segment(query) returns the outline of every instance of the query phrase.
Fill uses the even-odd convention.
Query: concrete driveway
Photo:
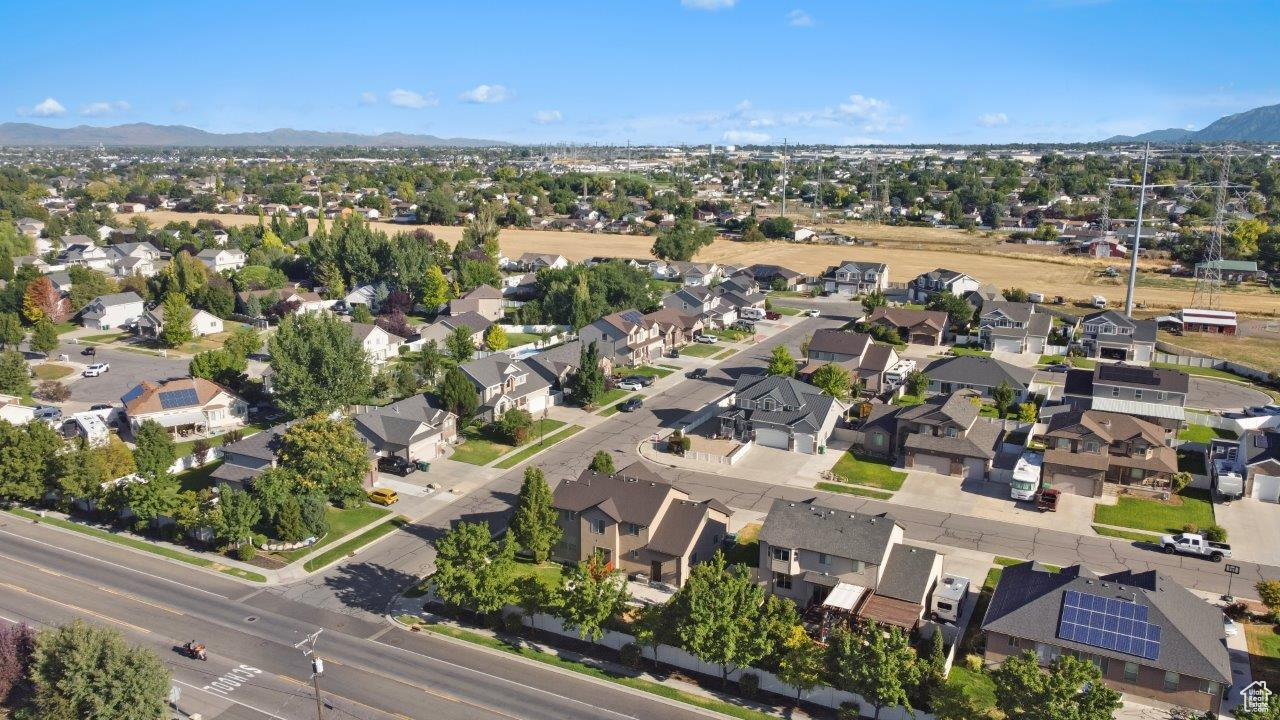
[[[1272,401],[1267,394],[1246,385],[1213,378],[1190,376],[1186,407],[1219,411],[1228,410],[1240,410],[1247,407],[1266,404]]]
[[[1061,497],[1058,510],[1052,513],[1041,513],[1030,503],[1014,501],[1009,495],[1009,484],[991,481],[963,481],[959,478],[908,469],[908,476],[901,489],[887,502],[898,505],[1003,521],[1085,535],[1093,535],[1091,524],[1095,500],[1066,493]]]
[[[1232,547],[1233,558],[1246,561],[1271,562],[1275,560],[1275,548],[1280,547],[1280,505],[1273,504],[1251,499],[1241,499],[1227,503],[1214,505],[1216,521],[1228,531],[1228,539]]]

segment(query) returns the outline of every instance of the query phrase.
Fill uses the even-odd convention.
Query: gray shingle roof
[[[438,432],[441,424],[449,414],[446,410],[434,406],[429,396],[422,394],[409,397],[391,404],[358,414],[353,418],[357,429],[376,447],[388,446],[403,447]]]
[[[1002,382],[1008,382],[1009,386],[1016,390],[1025,390],[1030,385],[1034,372],[1028,369],[1015,366],[990,357],[972,356],[960,356],[937,360],[926,367],[924,373],[932,380],[941,382],[960,383],[977,387],[998,387]]]
[[[775,376],[744,375],[739,377],[735,386],[736,403],[744,403],[748,407],[736,407],[721,416],[738,414],[753,423],[762,423],[793,428],[802,432],[813,432],[821,428],[836,401],[832,397],[825,395],[816,387],[789,377]],[[779,409],[772,411],[750,408],[752,402],[771,396]]]
[[[892,547],[880,581],[875,590],[875,594],[908,602],[921,603],[933,579],[933,568],[937,553],[932,550],[902,543],[898,543]]]
[[[800,548],[875,565],[882,563],[896,524],[893,518],[887,515],[869,515],[838,510],[801,502],[792,502],[780,499],[775,501],[763,524],[759,538],[770,545],[787,548]]]
[[[854,333],[832,328],[828,328],[814,331],[808,349],[811,354],[815,352],[824,352],[856,358],[861,357],[871,340],[870,336],[864,333]]]

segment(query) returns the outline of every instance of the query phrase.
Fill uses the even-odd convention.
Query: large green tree
[[[223,348],[219,348],[198,353],[190,361],[188,370],[191,376],[206,379],[221,384],[230,388],[238,388],[244,379],[244,374],[247,368],[247,360]]]
[[[676,220],[674,227],[660,232],[651,249],[653,255],[663,260],[690,261],[702,248],[711,244],[715,238],[715,230],[686,217]]]
[[[33,501],[41,498],[51,477],[55,455],[63,446],[62,438],[44,422],[30,422],[18,427],[0,419],[0,498],[22,501]]]
[[[916,683],[915,653],[906,635],[897,627],[885,630],[872,620],[855,633],[843,628],[832,634],[828,645],[829,661],[837,687],[860,695],[875,708],[875,717],[878,718],[883,708],[896,705],[910,708],[909,691]]]
[[[258,501],[251,495],[244,491],[227,488],[220,493],[215,520],[215,527],[219,541],[228,544],[240,544],[252,536],[253,529],[261,519],[261,511]]]
[[[606,624],[623,610],[630,596],[624,575],[614,571],[601,553],[594,553],[588,560],[571,565],[561,576],[559,614],[566,628],[577,630],[581,638],[596,642],[603,636]]]
[[[453,361],[458,364],[466,363],[473,358],[476,348],[471,330],[464,326],[458,326],[445,338],[445,345],[448,352]]]
[[[552,493],[542,470],[534,465],[525,469],[523,482],[517,499],[516,508],[509,527],[512,535],[519,547],[530,553],[537,563],[546,562],[552,548],[560,539],[562,532],[557,522],[558,511],[552,506]]]
[[[444,407],[458,416],[460,425],[469,422],[474,415],[479,405],[479,398],[476,388],[469,378],[457,367],[448,367],[440,383],[437,393]]]
[[[336,408],[357,402],[366,397],[371,389],[371,374],[369,361],[362,347],[352,334],[350,325],[330,313],[303,313],[286,315],[269,343],[271,357],[272,385],[279,406],[296,417],[329,412]]]
[[[514,543],[510,541],[498,542],[491,537],[488,522],[473,523],[461,522],[436,542],[436,573],[432,576],[437,596],[450,606],[469,609],[482,614],[497,612],[513,598]]]
[[[32,351],[44,354],[48,354],[59,346],[58,333],[49,317],[44,317],[34,323],[28,345]]]
[[[343,506],[358,506],[363,504],[365,496],[362,483],[370,468],[367,446],[349,419],[336,420],[317,414],[305,418],[291,426],[282,436],[278,455],[280,465],[296,474],[304,490],[320,492],[335,504]]]
[[[17,350],[6,350],[0,353],[0,393],[22,397],[31,393],[30,369],[24,357]]]
[[[1109,688],[1101,680],[1101,673],[1093,663],[1063,654],[1050,664],[1047,672],[1042,671],[1035,653],[1028,651],[1017,656],[1008,658],[992,673],[997,706],[1009,720],[1110,720],[1121,705],[1120,694]]]
[[[22,326],[20,317],[15,312],[2,312],[0,316],[0,348],[7,350],[16,350],[26,335]]]
[[[795,625],[791,629],[783,646],[783,651],[778,667],[777,676],[779,680],[795,689],[797,702],[805,691],[811,690],[823,680],[825,673],[825,659],[823,646],[811,639],[803,626]]]
[[[166,714],[166,700],[170,685],[170,673],[152,651],[140,646],[129,646],[117,631],[77,620],[71,624],[43,631],[38,636],[31,659],[30,676],[34,689],[33,702],[37,717],[43,720],[83,720],[87,719],[138,720],[155,720]]]
[[[173,438],[166,429],[154,420],[146,420],[140,426],[135,435],[135,448],[134,455],[139,474],[149,479],[167,475],[177,456]]]
[[[765,656],[769,649],[765,638],[758,628],[764,589],[755,583],[744,566],[728,567],[723,553],[717,551],[711,560],[695,565],[687,582],[670,600],[676,618],[676,635],[682,648],[704,661],[721,667],[722,681],[727,682],[728,674],[738,667],[747,666]]]
[[[605,475],[613,475],[616,471],[614,462],[611,453],[607,450],[598,450],[593,457],[588,469],[594,472]]]
[[[161,307],[164,313],[163,324],[158,337],[166,347],[175,348],[191,341],[194,333],[191,326],[194,316],[194,312],[186,296],[177,292],[171,292],[165,296]]]
[[[797,363],[787,348],[783,345],[778,345],[772,351],[770,360],[767,367],[767,374],[776,376],[793,377],[797,370]]]
[[[599,401],[605,391],[605,378],[600,366],[600,359],[599,350],[596,343],[593,341],[582,345],[580,352],[579,365],[572,380],[573,398],[580,406],[589,408],[594,407]]]
[[[815,370],[810,380],[811,384],[820,389],[826,394],[839,400],[846,401],[850,399],[852,392],[852,381],[849,371],[841,366],[830,362]]]

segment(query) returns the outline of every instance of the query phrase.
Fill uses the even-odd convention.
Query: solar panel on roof
[[[137,385],[121,398],[122,404],[127,404],[141,395],[144,391],[143,385]]]
[[[1159,378],[1148,369],[1118,365],[1103,365],[1099,371],[1102,378],[1137,384],[1154,385],[1159,385]]]
[[[1148,607],[1130,601],[1067,590],[1063,596],[1063,606],[1057,633],[1057,638],[1153,660],[1158,658],[1160,650],[1161,626],[1148,622]]]
[[[179,407],[183,407],[198,404],[198,397],[195,389],[184,389],[180,390],[166,391],[158,394],[162,409],[169,409]]]
[[[630,310],[620,313],[620,317],[629,322],[638,324],[642,321],[643,317],[639,311],[633,310]]]

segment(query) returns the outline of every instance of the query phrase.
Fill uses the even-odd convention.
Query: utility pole
[[[784,218],[786,214],[787,172],[787,138],[784,139],[782,162],[782,186],[781,209],[781,214]]]
[[[311,658],[313,684],[315,696],[317,720],[323,720],[323,706],[319,684],[319,678],[324,670],[323,660],[314,652],[315,643],[323,631],[323,627],[294,645],[295,649],[300,649],[305,657]]]
[[[1135,232],[1131,250],[1131,258],[1125,306],[1125,316],[1132,317],[1136,281],[1137,265],[1144,212],[1145,196],[1147,186],[1150,149],[1150,143],[1146,143],[1144,153],[1142,177],[1135,226]]]

